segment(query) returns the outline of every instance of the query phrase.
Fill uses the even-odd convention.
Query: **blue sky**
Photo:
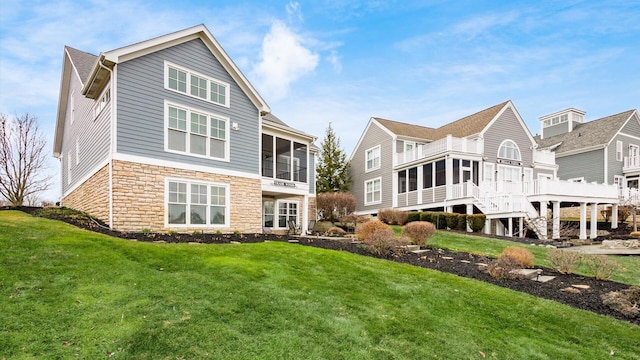
[[[291,125],[317,136],[319,144],[330,121],[340,139],[342,147],[349,156],[371,116],[436,127],[507,100],[511,99],[534,135],[539,131],[538,117],[570,107],[586,111],[589,120],[640,107],[640,5],[638,1],[344,1],[328,0],[302,1],[171,1],[154,0],[36,1],[1,0],[0,8],[0,112],[10,115],[29,113],[36,115],[49,141],[53,138],[64,44],[95,54],[202,23],[208,28],[269,104],[274,114]],[[55,186],[43,197],[54,200],[59,196],[58,161],[52,158],[49,171],[56,174]]]

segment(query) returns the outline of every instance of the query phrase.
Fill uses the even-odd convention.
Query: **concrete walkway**
[[[583,246],[574,246],[567,248],[565,248],[566,250],[575,251],[587,254],[612,255],[633,255],[640,256],[640,249],[624,248],[606,248],[599,245],[587,245]]]

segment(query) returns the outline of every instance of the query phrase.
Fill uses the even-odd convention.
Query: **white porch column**
[[[545,219],[546,222],[548,215],[548,205],[546,201],[541,201],[540,204],[540,211],[539,215],[540,217]],[[544,230],[542,230],[542,233],[543,239],[548,239],[548,227],[546,224]]]
[[[559,239],[560,237],[560,201],[554,201],[552,204],[552,216],[553,220],[552,231],[552,238],[555,239]]]
[[[466,207],[466,214],[468,215],[472,215],[473,213],[473,204],[467,204]],[[466,231],[468,232],[472,232],[471,228],[469,225],[468,220],[466,226]]]
[[[524,219],[525,218],[521,217],[519,219],[519,237],[523,238],[524,236],[525,238],[524,227]]]
[[[487,219],[489,218],[485,219],[484,234],[491,235],[491,226],[492,222],[491,219]]]
[[[592,203],[591,208],[591,213],[590,234],[590,238],[594,240],[597,236],[598,231],[597,226],[597,203]]]
[[[508,232],[507,236],[510,237],[514,236],[513,235],[513,219],[514,218],[510,217],[508,219]]]
[[[309,213],[309,195],[305,193],[303,200],[302,219],[302,223],[300,227],[301,229],[301,235],[307,234],[308,233]]]
[[[618,204],[614,204],[612,205],[611,222],[611,228],[613,229],[617,229],[618,227]]]
[[[445,209],[446,212],[451,213],[453,212],[453,206],[446,206]]]
[[[583,240],[587,239],[586,230],[586,213],[587,215],[586,207],[586,203],[582,202],[581,204],[580,202],[580,224],[579,235],[579,239]]]

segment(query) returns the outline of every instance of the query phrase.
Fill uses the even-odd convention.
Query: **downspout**
[[[111,139],[110,144],[108,167],[108,175],[109,217],[109,228],[113,230],[113,164],[112,160],[113,154],[113,139]],[[113,110],[116,99],[115,86],[112,86],[111,91],[111,105],[110,117],[111,127],[113,127],[114,119],[114,112]],[[101,58],[98,62],[98,65],[103,69],[109,72],[111,81],[114,81],[113,76],[113,71],[103,64],[102,62],[105,58]]]

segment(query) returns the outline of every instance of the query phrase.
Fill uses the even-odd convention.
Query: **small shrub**
[[[334,224],[332,222],[328,221],[319,221],[317,222],[316,223],[314,229],[315,232],[320,233],[326,233],[330,228],[334,227]]]
[[[527,249],[521,247],[517,247],[508,247],[503,250],[499,258],[505,257],[509,257],[513,259],[519,265],[526,268],[532,267],[534,264],[534,256],[532,252]]]
[[[614,310],[620,312],[626,316],[633,317],[640,316],[640,287],[633,286],[628,289],[622,290],[618,292],[610,292],[601,296],[604,305],[608,306]]]
[[[428,222],[418,221],[414,221],[416,222],[411,222],[403,226],[402,230],[402,234],[408,238],[411,242],[411,243],[416,245],[425,246],[430,238],[434,235],[436,231],[435,227],[432,223]]]
[[[444,214],[447,226],[447,228],[452,229],[456,229],[458,225],[459,218],[457,213],[446,213]]]
[[[547,255],[547,259],[554,269],[564,274],[572,274],[576,269],[579,265],[582,258],[582,255],[578,252],[558,249],[554,249],[549,251]]]
[[[194,230],[192,233],[192,235],[201,235],[203,232],[200,230]]]
[[[467,215],[465,214],[458,214],[458,222],[456,227],[455,228],[456,230],[465,231],[467,230]]]
[[[407,215],[407,223],[418,221],[420,221],[421,214],[422,213],[413,211],[414,212],[409,212]]]
[[[400,238],[396,237],[392,229],[387,227],[385,230],[381,228],[376,230],[365,239],[365,243],[369,251],[378,256],[387,257],[399,256],[405,253],[407,248],[402,247],[410,242],[404,238]]]
[[[434,214],[435,218],[435,224],[437,228],[437,229],[441,229],[446,230],[447,228],[447,219],[445,213],[441,212]]]
[[[587,255],[583,258],[586,265],[593,273],[595,278],[601,280],[605,280],[610,279],[614,272],[618,270],[619,266],[617,262],[611,258],[605,255]]]
[[[523,279],[522,275],[515,272],[520,266],[516,259],[508,256],[500,256],[499,258],[491,262],[487,267],[487,272],[493,277],[497,279]]]
[[[386,224],[391,225],[404,225],[407,221],[407,216],[408,216],[407,212],[402,210],[394,209],[388,208],[390,209],[383,209],[379,211],[377,215],[378,219]]]
[[[172,236],[177,234],[177,231],[175,230],[170,230],[166,232],[168,233],[167,234]]]
[[[420,221],[424,221],[434,223],[433,218],[433,213],[431,212],[424,212],[420,213]]]
[[[355,234],[358,240],[363,241],[370,235],[374,232],[379,229],[388,229],[392,231],[389,226],[378,220],[374,219],[357,225],[356,227]]]
[[[149,228],[143,228],[142,231],[143,234],[148,234],[152,232],[153,231]]]
[[[620,222],[625,223],[627,219],[631,214],[632,207],[629,205],[625,206],[619,206],[618,209],[618,218]]]
[[[467,220],[472,231],[474,232],[478,232],[482,230],[484,228],[485,224],[486,216],[483,214],[470,214],[472,215],[467,215]]]
[[[325,234],[328,236],[338,236],[336,237],[342,236],[346,234],[346,231],[341,228],[337,227],[334,226],[327,230]]]
[[[234,230],[233,233],[235,235],[240,235],[243,233],[239,230]]]
[[[353,213],[340,217],[339,221],[350,231],[354,231],[357,224],[365,222],[369,220],[370,219],[366,216],[358,215]]]
[[[220,230],[216,230],[215,234],[217,235],[221,235],[222,233],[222,231]]]

